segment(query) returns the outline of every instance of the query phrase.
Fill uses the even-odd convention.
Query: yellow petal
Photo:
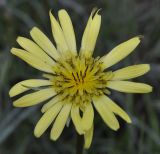
[[[47,111],[41,118],[38,122],[34,130],[34,134],[36,137],[40,137],[46,130],[51,124],[54,120],[61,109],[62,107],[62,103],[60,102],[56,104]]]
[[[84,142],[84,147],[85,149],[89,149],[92,142],[93,135],[93,131],[94,129],[93,124],[92,127],[84,134],[85,144]]]
[[[116,131],[117,130],[119,129],[119,123],[112,111],[108,108],[105,102],[106,100],[105,95],[101,95],[103,96],[95,97],[94,95],[93,100],[93,102],[96,109],[104,121],[111,129]]]
[[[57,45],[57,48],[60,52],[61,53],[63,54],[67,52],[68,51],[69,53],[69,49],[66,42],[63,32],[59,24],[55,18],[52,14],[51,11],[49,13],[51,22],[52,32],[54,39]]]
[[[30,34],[32,38],[45,52],[54,59],[57,60],[59,58],[59,54],[56,49],[52,43],[48,38],[41,30],[36,27],[34,27],[30,32]]]
[[[91,103],[88,103],[85,108],[84,113],[83,111],[82,124],[83,130],[86,131],[90,129],[92,127],[93,123],[94,115],[94,111]]]
[[[17,107],[26,107],[30,106],[35,105],[44,101],[52,97],[56,94],[53,88],[46,88],[48,89],[43,89],[39,91],[34,92],[26,95],[20,98],[13,102],[13,105]]]
[[[141,37],[135,37],[131,39],[125,42],[124,42],[117,46],[113,49],[106,55],[101,58],[101,60],[103,63],[103,68],[105,69],[117,63],[123,59],[127,56],[137,47],[140,42]]]
[[[59,11],[58,14],[60,22],[64,35],[66,41],[70,51],[75,55],[77,54],[76,43],[75,35],[74,30],[71,19],[70,18],[67,12],[63,9]]]
[[[108,81],[107,83],[107,87],[121,92],[132,93],[148,93],[152,91],[152,87],[149,85],[142,83],[133,82],[127,81]]]
[[[21,47],[22,47],[27,51],[33,54],[33,55],[37,57],[44,62],[49,64],[50,65],[52,66],[56,63],[53,61],[54,60],[50,58],[39,46],[29,39],[23,37],[19,37],[18,36],[17,41]]]
[[[118,70],[114,72],[113,73],[114,76],[113,77],[111,80],[123,80],[135,78],[142,75],[146,73],[150,70],[150,65],[146,64],[141,64],[137,65],[134,65],[123,68]]]
[[[53,80],[53,75],[44,73],[45,74],[42,74],[43,77],[50,80]]]
[[[98,14],[98,13],[99,9],[95,14],[93,17],[93,11],[91,14],[86,27],[83,35],[82,40],[80,52],[82,52],[79,54],[86,56],[84,57],[88,57],[92,56],[96,43],[100,28],[101,24],[101,15]]]
[[[56,119],[53,125],[50,136],[52,140],[57,140],[58,138],[61,134],[64,128],[69,116],[71,109],[72,104],[70,103],[65,103],[63,107]]]
[[[47,110],[53,106],[53,105],[61,100],[63,100],[62,96],[61,98],[61,93],[60,95],[57,95],[52,99],[48,102],[44,104],[41,110],[42,113],[46,112]]]
[[[48,86],[53,84],[48,80],[34,79],[28,79],[30,80],[25,80],[18,83],[11,88],[9,92],[10,97],[13,97],[26,91],[31,89],[43,86]]]
[[[11,53],[15,55],[20,58],[33,67],[39,70],[49,73],[54,73],[52,67],[41,60],[40,60],[36,57],[31,54],[32,53],[27,52],[24,50],[19,49],[15,48],[12,48],[11,51]]]
[[[105,97],[105,102],[103,103],[106,103],[110,110],[121,117],[122,118],[126,121],[126,122],[131,123],[131,120],[127,113],[116,104],[109,98],[106,96]]]
[[[87,23],[87,24],[82,37],[81,48],[82,49],[79,51],[83,53],[85,48],[87,45],[87,39],[90,28],[92,22],[93,14],[94,14],[93,11],[92,11]]]
[[[71,111],[71,117],[75,127],[77,131],[80,135],[84,134],[84,132],[82,128],[81,119],[79,111],[79,106],[75,105],[73,105]]]

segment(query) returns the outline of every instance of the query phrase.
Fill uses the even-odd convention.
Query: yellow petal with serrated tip
[[[131,120],[127,113],[116,104],[112,101],[109,97],[105,96],[105,102],[103,103],[107,103],[106,104],[112,112],[118,115],[122,118],[128,123],[131,123]]]
[[[150,70],[150,65],[146,64],[140,64],[138,65],[134,65],[123,68],[113,72],[113,78],[110,80],[123,80],[135,78],[145,74],[146,73]]]
[[[56,119],[51,130],[50,138],[53,140],[57,140],[58,138],[61,134],[64,128],[69,116],[71,110],[72,104],[70,103],[65,103],[63,107],[62,108],[62,109]]]
[[[92,141],[93,135],[94,126],[92,124],[92,127],[84,134],[85,144],[84,142],[84,147],[85,149],[89,149],[91,145]]]
[[[30,53],[25,51],[25,50],[14,48],[12,48],[11,51],[11,53],[15,55],[20,58],[33,67],[39,70],[49,73],[53,73],[53,71],[52,67],[41,60],[40,60],[36,57],[34,56]]]
[[[122,43],[114,48],[106,55],[101,58],[101,61],[103,62],[102,66],[103,65],[102,67],[105,69],[117,63],[123,59],[127,56],[137,47],[140,42],[141,37],[135,37],[127,41]]]
[[[26,95],[20,98],[13,102],[13,105],[17,107],[26,107],[35,105],[40,103],[52,97],[56,94],[54,90],[52,89],[54,88],[46,88],[48,89],[43,89],[39,91],[34,92]]]
[[[57,46],[57,48],[61,54],[65,54],[68,50],[69,53],[69,49],[66,42],[63,32],[59,24],[55,18],[52,14],[51,11],[49,13],[51,22],[52,32],[53,36]]]
[[[60,102],[56,104],[47,111],[41,118],[38,122],[34,130],[34,134],[36,137],[40,137],[46,130],[51,124],[54,120],[61,109],[62,107],[62,102]]]
[[[105,103],[106,98],[105,97],[107,96],[103,95],[101,96],[96,96],[98,97],[94,96],[93,98],[93,102],[96,109],[104,121],[111,129],[116,131],[117,130],[119,129],[119,123],[112,111],[109,109]]]
[[[93,123],[94,115],[94,111],[91,103],[88,103],[85,108],[83,113],[82,120],[82,127],[84,131],[86,131],[90,129],[92,127]]]
[[[107,83],[107,87],[121,92],[130,93],[147,93],[152,92],[152,88],[151,86],[147,84],[134,82],[128,81],[108,81]]]
[[[48,38],[39,28],[35,27],[30,31],[30,34],[32,38],[45,52],[54,59],[57,60],[59,57],[60,56],[53,44]]]
[[[36,79],[28,79],[30,80],[25,80],[18,83],[11,88],[9,92],[10,97],[13,97],[26,91],[31,89],[43,86],[48,86],[53,84],[48,80]]]
[[[77,54],[76,44],[75,33],[73,27],[72,22],[67,12],[63,9],[64,10],[60,10],[58,13],[59,18],[60,22],[63,32],[65,39],[68,45],[70,51],[75,55]]]
[[[98,14],[99,9],[95,14],[93,17],[93,11],[91,14],[86,27],[83,35],[82,40],[80,52],[80,54],[85,56],[86,57],[91,57],[93,53],[96,43],[100,28],[101,24],[101,15]]]

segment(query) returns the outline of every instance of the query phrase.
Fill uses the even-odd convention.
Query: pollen
[[[84,104],[88,102],[91,102],[91,98],[95,95],[95,96],[99,96],[105,93],[109,94],[109,91],[106,90],[107,81],[111,79],[113,75],[112,71],[108,72],[104,72],[102,68],[102,62],[101,62],[99,57],[95,58],[87,58],[80,56],[74,56],[71,58],[62,60],[62,59],[56,63],[56,64],[53,68],[54,73],[50,78],[53,84],[54,88],[58,94],[64,96],[69,98],[69,100],[79,104],[80,103]]]

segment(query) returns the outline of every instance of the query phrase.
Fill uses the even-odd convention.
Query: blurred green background
[[[114,69],[133,64],[146,63],[151,63],[151,71],[146,75],[135,80],[153,85],[154,89],[151,94],[125,94],[113,91],[111,97],[130,114],[134,124],[127,125],[123,120],[119,119],[121,127],[116,133],[110,130],[102,121],[97,113],[95,119],[95,128],[93,142],[90,149],[84,153],[89,154],[160,154],[160,148],[160,94],[159,92],[160,88],[159,84],[160,78],[160,0],[0,0],[0,154],[73,154],[75,151],[76,138],[75,137],[75,131],[72,125],[64,130],[60,138],[55,142],[49,141],[49,129],[40,139],[36,139],[33,134],[34,127],[41,115],[40,109],[41,105],[22,109],[14,108],[8,94],[9,89],[16,83],[25,79],[40,77],[42,73],[29,66],[21,60],[10,54],[10,50],[13,46],[18,47],[16,40],[17,36],[21,35],[30,38],[29,32],[33,26],[37,26],[44,31],[51,40],[53,40],[51,33],[49,18],[48,13],[51,8],[56,13],[59,9],[64,8],[68,11],[72,19],[75,29],[78,47],[80,47],[80,40],[88,18],[93,7],[101,8],[102,20],[102,24],[94,55],[104,55],[116,45],[137,35],[144,35],[144,39],[138,48],[127,58],[113,68]]]

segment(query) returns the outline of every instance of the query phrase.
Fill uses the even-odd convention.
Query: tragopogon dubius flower
[[[12,87],[9,93],[11,97],[13,97],[25,92],[31,92],[23,96],[13,102],[14,106],[19,107],[26,107],[38,104],[44,101],[49,101],[43,105],[42,110],[43,116],[36,125],[34,133],[36,137],[40,137],[53,122],[53,126],[51,130],[50,137],[52,140],[56,140],[62,132],[68,119],[71,119],[77,131],[80,135],[84,135],[85,141],[85,148],[89,148],[91,143],[93,134],[94,108],[96,109],[106,124],[113,130],[117,130],[119,127],[119,123],[115,115],[117,115],[124,119],[127,123],[131,123],[131,120],[127,113],[123,110],[108,97],[110,93],[110,88],[121,92],[132,93],[148,93],[152,91],[152,87],[146,84],[129,81],[126,80],[135,78],[144,74],[150,70],[150,66],[147,64],[132,65],[115,71],[109,71],[108,68],[122,60],[132,52],[138,45],[140,43],[141,37],[137,36],[119,45],[113,49],[107,54],[100,58],[100,57],[93,58],[93,53],[100,28],[101,22],[101,16],[97,10],[92,11],[90,16],[82,38],[80,51],[77,51],[75,35],[72,23],[68,13],[64,10],[58,11],[59,23],[55,18],[51,12],[49,13],[51,22],[52,32],[56,44],[56,48],[54,45],[39,28],[35,27],[29,32],[33,40],[33,41],[24,37],[18,37],[16,42],[24,49],[12,48],[11,53],[20,58],[33,67],[43,72],[43,79],[30,79],[21,82]]]

